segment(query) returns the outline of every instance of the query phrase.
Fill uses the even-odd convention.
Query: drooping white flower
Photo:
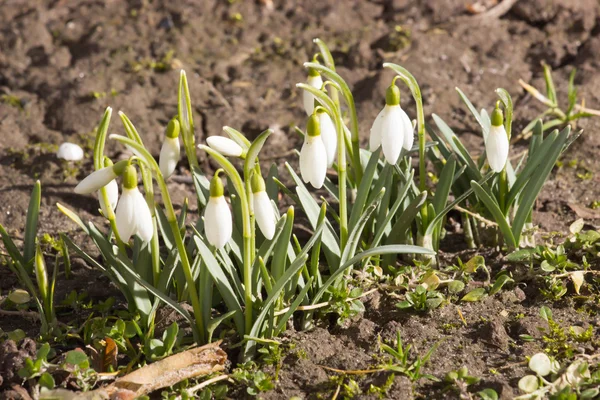
[[[137,187],[137,174],[134,166],[130,165],[126,167],[123,177],[123,191],[116,210],[116,226],[121,239],[126,243],[133,235],[137,234],[143,242],[148,242],[152,239],[153,233],[153,225],[151,212],[145,199]]]
[[[209,243],[219,249],[223,247],[231,239],[232,233],[232,215],[224,195],[224,189],[219,174],[222,170],[217,170],[211,181],[210,188],[210,197],[205,209],[204,216],[204,224],[205,236]]]
[[[322,187],[326,176],[327,166],[327,152],[320,134],[320,127],[319,118],[313,113],[309,118],[307,126],[307,131],[305,136],[305,140],[300,153],[300,170],[303,181],[306,183],[310,182],[313,187],[317,189]]]
[[[82,180],[74,189],[75,193],[80,194],[89,194],[99,190],[107,185],[119,175],[123,172],[128,163],[128,160],[123,160],[113,165],[102,168],[95,171]]]
[[[315,96],[309,92],[305,90],[303,93],[303,105],[306,112],[309,116],[313,114],[315,106],[314,107],[315,101]],[[322,89],[323,81],[321,76],[315,69],[309,69],[309,74],[307,80],[307,84],[318,89]]]
[[[274,236],[277,219],[266,190],[264,180],[260,175],[255,173],[252,177],[251,183],[252,189],[252,195],[251,200],[256,222],[260,230],[267,240],[271,240]]]
[[[117,205],[118,201],[118,185],[116,180],[112,180],[105,186],[106,192],[111,209],[114,210]],[[104,216],[106,216],[109,214],[103,197],[100,191],[98,191],[98,195],[100,206]]]
[[[168,124],[166,132],[166,136],[161,149],[159,160],[159,167],[164,178],[167,179],[172,175],[180,158],[180,144],[178,139],[180,128],[178,120],[174,117]]]
[[[321,109],[320,108],[318,112],[320,125],[321,134],[321,138],[325,147],[327,154],[327,166],[330,167],[333,165],[336,156],[337,148],[337,136],[335,126],[331,118],[328,113]]]
[[[392,84],[386,91],[386,104],[375,119],[370,132],[370,150],[374,151],[381,145],[386,161],[391,164],[396,164],[403,148],[407,150],[411,150],[414,140],[414,129],[409,117],[400,106],[400,92],[396,85]]]
[[[237,157],[241,157],[244,151],[243,148],[231,139],[221,136],[211,136],[206,139],[208,146],[226,156]]]
[[[503,125],[503,114],[499,107],[497,106],[492,113],[490,129],[485,141],[486,156],[491,169],[494,173],[499,173],[505,168],[508,157],[509,147],[509,141],[507,133]]]
[[[82,148],[76,144],[68,142],[65,142],[60,145],[56,155],[57,155],[57,158],[64,159],[68,161],[78,161],[82,160],[84,156],[84,152]]]

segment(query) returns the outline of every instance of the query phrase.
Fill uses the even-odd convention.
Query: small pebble
[[[66,142],[61,144],[58,150],[57,155],[58,158],[67,160],[68,161],[78,161],[83,159],[84,155],[83,149],[79,146],[72,143]]]

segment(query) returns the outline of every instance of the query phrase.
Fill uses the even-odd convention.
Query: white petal
[[[122,241],[128,242],[130,238],[136,231],[136,222],[135,218],[136,206],[137,206],[135,192],[139,191],[137,188],[129,189],[124,188],[122,195],[118,203],[116,211],[116,224],[119,235]]]
[[[75,193],[82,194],[87,194],[92,193],[107,185],[108,183],[116,178],[116,174],[114,173],[112,165],[98,170],[89,175],[80,182],[74,189]]]
[[[394,106],[386,106],[387,111],[386,111],[383,117],[381,129],[381,143],[383,152],[387,162],[392,165],[396,164],[400,155],[404,141],[402,116],[400,107],[398,105]]]
[[[274,236],[276,224],[276,216],[270,200],[266,192],[264,191],[252,194],[256,222],[266,239],[270,240]]]
[[[152,238],[154,230],[151,212],[145,199],[143,195],[137,189],[133,189],[135,190],[134,196],[135,200],[135,215],[134,213],[136,230],[135,232],[140,238],[144,242],[149,242]]]
[[[162,174],[165,179],[169,178],[173,173],[180,158],[180,146],[178,138],[172,138],[166,137],[163,143],[160,154],[159,161],[159,166]]]
[[[403,148],[408,151],[412,149],[414,142],[414,130],[413,125],[410,119],[404,110],[400,109],[402,117],[403,127]]]
[[[79,146],[72,143],[66,142],[61,144],[57,152],[57,157],[69,161],[78,161],[83,159],[84,155],[83,149]]]
[[[240,146],[234,141],[228,138],[221,136],[211,136],[206,139],[208,146],[226,156],[238,157],[242,155],[243,151],[242,147]]]
[[[335,126],[330,116],[325,112],[319,114],[320,125],[321,133],[321,137],[327,153],[327,166],[330,167],[332,166],[336,156],[337,146],[337,136]]]
[[[375,119],[371,128],[370,133],[369,147],[372,152],[376,150],[381,144],[381,130],[383,118],[386,110],[385,106],[379,113]]]
[[[504,168],[508,159],[509,145],[508,138],[504,126],[491,126],[485,145],[487,159],[491,169],[497,173],[501,172]]]
[[[219,197],[210,197],[209,201],[205,209],[204,218],[204,223],[205,235],[209,243],[217,248],[221,248],[230,240],[232,233],[232,215],[224,196]]]
[[[112,180],[105,187],[107,195],[111,209],[114,210],[117,204],[118,200],[118,185],[116,180]],[[105,205],[103,197],[98,190],[98,196],[101,208],[104,215],[107,216],[108,214],[108,210]]]
[[[306,112],[309,116],[313,114],[314,110],[315,96],[305,90],[303,93],[303,102],[304,108]],[[308,84],[318,89],[321,89],[323,82],[322,78],[319,74],[318,76],[309,76],[307,80]]]
[[[302,178],[306,182],[310,182],[313,187],[317,189],[321,188],[325,180],[327,168],[327,154],[322,140],[318,137],[310,137],[308,136],[301,150],[300,157],[300,166]]]

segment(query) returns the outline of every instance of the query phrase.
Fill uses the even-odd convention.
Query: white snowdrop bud
[[[491,121],[491,126],[485,142],[486,156],[492,172],[499,173],[505,168],[508,157],[509,147],[509,141],[508,136],[503,124],[503,114],[499,107],[498,103],[492,114]]]
[[[230,209],[224,196],[224,188],[221,180],[218,174],[223,170],[219,169],[215,173],[211,181],[210,188],[210,197],[205,209],[204,216],[204,224],[205,236],[209,243],[217,248],[222,248],[231,239],[232,233],[232,215]]]
[[[307,80],[307,84],[320,90],[322,88],[323,82],[321,75],[317,71],[310,67],[309,74]],[[315,101],[315,96],[309,92],[305,90],[303,93],[303,105],[306,112],[309,116],[313,114],[315,106],[314,107]]]
[[[313,187],[317,189],[322,187],[326,176],[327,166],[327,152],[321,138],[319,118],[313,113],[308,121],[307,130],[305,137],[305,141],[300,152],[300,170],[303,181],[306,183],[310,182]]]
[[[252,196],[251,198],[256,222],[260,230],[268,241],[274,236],[277,219],[269,198],[266,192],[265,183],[262,177],[256,172],[251,179]]]
[[[135,169],[132,165],[128,165],[123,174],[123,191],[116,210],[116,224],[119,235],[124,242],[128,242],[131,237],[136,233],[142,241],[148,242],[152,239],[153,233],[153,228],[152,215],[144,197],[140,192],[137,186],[137,173]]]
[[[167,127],[165,139],[162,146],[159,158],[159,167],[164,178],[167,179],[172,175],[180,158],[180,145],[178,137],[179,137],[180,127],[178,120],[174,117],[169,123]]]
[[[211,136],[206,139],[208,146],[226,156],[236,157],[240,157],[244,154],[243,148],[231,139],[221,136]]]

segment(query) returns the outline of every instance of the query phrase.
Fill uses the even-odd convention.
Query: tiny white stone
[[[82,160],[84,156],[84,152],[82,148],[76,144],[68,142],[64,142],[66,143],[61,144],[56,154],[58,158],[67,160],[68,161],[78,161]]]

